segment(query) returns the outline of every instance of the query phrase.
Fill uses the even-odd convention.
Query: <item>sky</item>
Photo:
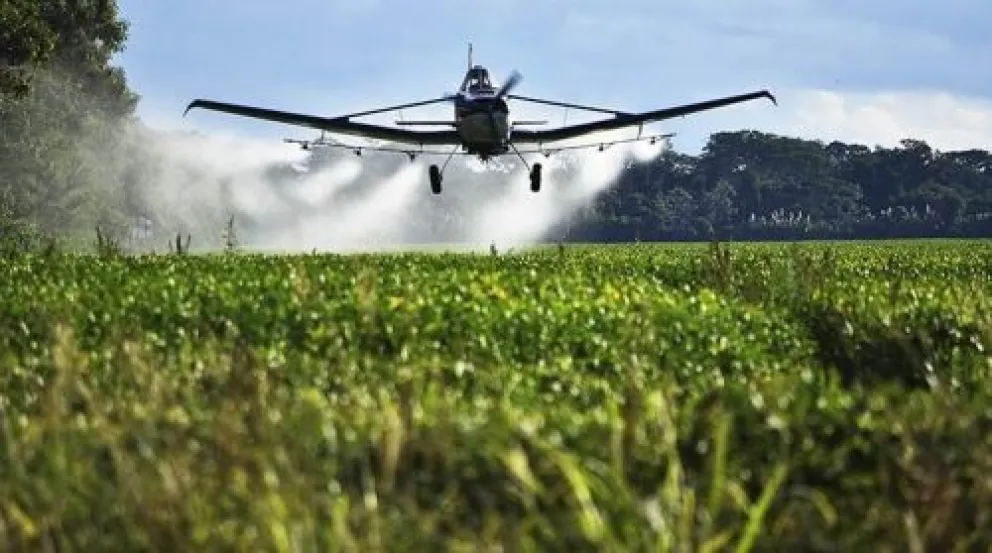
[[[524,75],[518,94],[634,111],[647,110],[764,89],[776,94],[778,105],[756,101],[650,125],[650,131],[675,132],[674,149],[697,154],[711,133],[749,129],[805,138],[890,146],[905,138],[923,139],[940,150],[992,148],[992,38],[983,25],[992,19],[992,4],[986,0],[874,0],[692,0],[495,0],[281,0],[118,0],[122,13],[131,25],[127,49],[116,59],[126,70],[131,87],[142,96],[138,114],[152,127],[220,132],[280,142],[284,137],[313,138],[313,131],[200,110],[181,116],[189,100],[203,98],[328,116],[436,97],[458,88],[467,64],[467,43],[474,43],[475,62],[488,67],[497,83],[515,68]],[[596,115],[513,102],[514,118],[541,117],[556,124],[592,119]],[[406,119],[449,115],[450,106],[403,111]],[[396,113],[366,119],[387,124],[397,119]]]

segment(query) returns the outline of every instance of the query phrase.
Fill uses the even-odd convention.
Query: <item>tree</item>
[[[0,58],[0,94],[22,96],[30,92],[29,79],[30,68],[49,59],[55,43],[55,35],[41,16],[41,3],[36,0],[5,0],[0,5]]]
[[[127,133],[138,97],[128,89],[123,69],[111,65],[111,57],[123,48],[128,25],[119,17],[116,3],[109,0],[17,0],[3,6],[4,18],[17,22],[19,30],[3,34],[3,45],[14,53],[8,58],[17,69],[0,92],[0,198],[8,221],[32,222],[53,235],[91,229],[94,223],[120,214],[120,178],[126,161]]]
[[[126,117],[132,114],[137,103],[137,96],[128,89],[124,69],[111,65],[111,56],[124,50],[128,31],[128,23],[120,17],[116,0],[49,0],[43,3],[42,17],[57,38],[53,57],[57,67],[70,74],[81,88],[81,93],[100,102],[97,106],[108,116]]]

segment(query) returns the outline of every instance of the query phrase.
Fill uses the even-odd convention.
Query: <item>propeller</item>
[[[504,97],[521,82],[522,76],[520,72],[516,70],[513,70],[504,83],[497,92],[497,96],[501,98]]]

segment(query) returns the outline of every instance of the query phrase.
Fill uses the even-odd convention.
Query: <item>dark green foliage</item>
[[[570,222],[570,241],[704,241],[712,239],[766,240],[944,237],[992,237],[992,153],[982,150],[939,152],[920,140],[904,140],[898,148],[886,148],[799,139],[752,131],[714,133],[699,157],[668,151],[652,162],[635,164],[623,172],[617,185],[599,197],[587,215]]]
[[[30,91],[30,72],[34,65],[48,60],[53,50],[56,37],[41,16],[41,3],[36,0],[4,0],[0,5],[0,94],[23,96]]]
[[[0,541],[5,549],[196,550],[561,550],[986,550],[992,541],[992,494],[987,475],[992,471],[990,249],[984,242],[921,243],[587,247],[555,248],[517,255],[207,256],[13,256],[0,266],[0,363]]]
[[[124,187],[120,181],[129,158],[126,129],[138,99],[127,87],[122,69],[111,64],[111,57],[123,48],[128,26],[118,16],[116,2],[109,0],[54,0],[42,2],[18,0],[1,4],[0,17],[17,23],[13,28],[0,22],[0,53],[14,56],[12,69],[5,68],[0,84],[0,206],[8,220],[38,228],[46,235],[81,238],[90,234],[95,224],[117,225],[125,215]]]

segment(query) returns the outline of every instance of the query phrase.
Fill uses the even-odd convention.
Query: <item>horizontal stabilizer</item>
[[[405,125],[409,126],[411,125],[418,126],[416,125],[425,126],[454,126],[457,124],[452,121],[396,121],[396,125]]]

